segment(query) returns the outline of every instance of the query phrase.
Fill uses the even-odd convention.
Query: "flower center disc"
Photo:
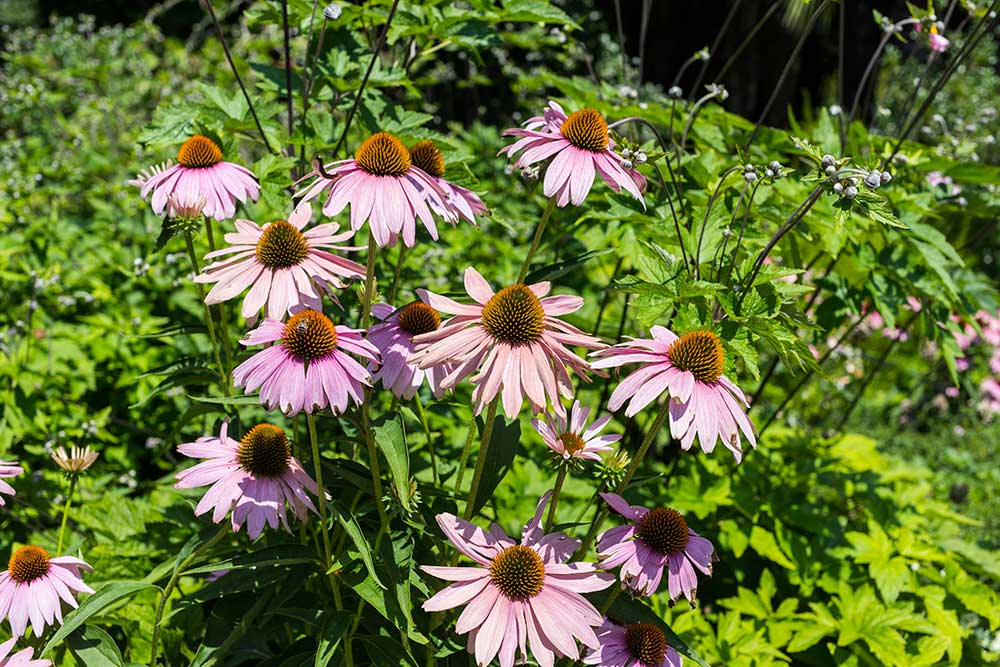
[[[201,168],[213,166],[223,160],[223,155],[219,146],[212,140],[202,135],[195,135],[184,142],[178,152],[177,161],[180,165],[189,168]]]
[[[36,580],[49,572],[50,555],[43,549],[35,546],[28,545],[20,548],[13,553],[9,561],[8,572],[11,578],[18,583],[26,583]]]
[[[286,349],[301,360],[313,360],[324,356],[336,347],[337,333],[333,323],[324,315],[314,310],[304,310],[290,317],[284,327],[282,334],[283,343]]]
[[[660,665],[664,660],[668,645],[662,631],[654,625],[649,623],[637,623],[626,626],[626,645],[632,657],[643,665],[650,666]]]
[[[560,435],[559,439],[567,453],[572,455],[584,449],[585,443],[581,436],[572,432],[567,432]]]
[[[433,176],[440,177],[445,173],[445,163],[441,152],[432,141],[426,140],[417,143],[409,150],[413,165]]]
[[[355,160],[362,169],[370,174],[382,176],[400,176],[406,173],[411,165],[411,157],[409,152],[401,141],[393,135],[385,132],[379,132],[366,139],[355,153]]]
[[[277,220],[268,225],[264,231],[256,246],[256,255],[259,261],[270,268],[286,268],[297,265],[308,256],[309,248],[304,236],[295,226],[285,220]]]
[[[710,331],[695,331],[683,335],[672,343],[668,351],[668,355],[673,365],[681,370],[691,372],[697,380],[707,384],[715,384],[721,376],[725,362],[725,354],[720,338]]]
[[[637,531],[637,537],[648,546],[665,555],[683,551],[689,539],[688,527],[685,520],[681,514],[672,508],[657,508],[648,512],[639,523]]]
[[[279,475],[287,469],[291,456],[290,444],[283,430],[276,426],[267,423],[257,425],[245,434],[241,440],[237,453],[237,459],[244,470],[257,476],[270,477]]]
[[[482,325],[494,338],[515,345],[534,342],[540,338],[544,329],[545,314],[537,296],[524,284],[516,284],[503,288],[492,297],[482,309]]]
[[[606,150],[609,144],[608,127],[602,115],[594,109],[587,108],[577,111],[568,116],[561,126],[560,130],[562,134],[570,143],[579,148],[594,152]]]
[[[506,548],[494,559],[490,567],[491,580],[503,594],[510,599],[521,600],[530,598],[538,594],[542,590],[544,578],[544,565],[542,559],[536,551],[526,546],[517,545]]]
[[[408,304],[401,309],[398,315],[398,320],[400,327],[412,335],[419,335],[437,330],[441,320],[440,316],[433,308],[420,301]]]

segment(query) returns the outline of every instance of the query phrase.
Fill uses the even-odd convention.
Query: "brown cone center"
[[[507,598],[514,600],[521,600],[533,597],[542,590],[544,579],[544,565],[542,559],[536,551],[526,546],[516,545],[507,548],[494,559],[490,567],[490,575],[494,584]]]
[[[185,141],[178,151],[177,162],[184,167],[193,168],[201,168],[213,166],[223,160],[223,155],[219,146],[211,139],[202,135],[195,135]]]
[[[312,360],[322,357],[330,352],[336,347],[337,339],[337,332],[332,322],[324,315],[314,310],[304,310],[290,317],[284,327],[282,334],[283,343],[286,349],[301,360]]]
[[[482,311],[482,326],[496,339],[515,345],[530,343],[538,340],[544,331],[545,313],[538,297],[524,284],[514,284],[500,290],[487,302]]]
[[[237,453],[237,459],[244,470],[257,476],[268,477],[278,476],[287,470],[291,456],[290,444],[286,435],[282,429],[270,424],[263,423],[255,426],[242,437]]]
[[[725,354],[721,341],[717,335],[709,331],[693,331],[682,336],[673,342],[667,352],[673,365],[682,370],[691,372],[697,380],[707,384],[717,383],[722,374],[725,363]]]
[[[382,176],[400,176],[406,173],[411,165],[411,156],[402,141],[390,133],[379,132],[366,139],[355,153],[355,160],[362,169],[370,174]]]
[[[682,515],[674,509],[668,508],[657,508],[648,512],[639,522],[636,536],[644,543],[664,555],[681,552],[687,545],[689,538],[688,526]]]
[[[427,140],[416,143],[410,150],[413,165],[419,168],[432,176],[439,177],[443,176],[445,172],[445,164],[443,156],[441,152],[432,141]]]
[[[642,665],[651,667],[659,665],[663,662],[668,645],[662,631],[654,625],[649,623],[636,623],[626,626],[626,645],[632,657]]]
[[[283,220],[278,220],[271,223],[263,232],[256,246],[256,255],[259,261],[270,268],[286,268],[297,265],[307,257],[309,252],[309,247],[303,234],[292,224]]]
[[[27,583],[35,580],[48,573],[50,566],[50,555],[42,548],[26,544],[14,552],[9,560],[8,569],[9,576],[18,583]]]
[[[408,304],[401,309],[398,315],[398,320],[400,327],[412,335],[418,335],[435,331],[439,327],[441,319],[437,311],[427,304],[418,301]]]
[[[609,142],[608,127],[602,115],[594,109],[587,108],[577,111],[569,115],[562,124],[560,130],[562,134],[570,143],[579,148],[593,152],[599,152],[607,149]]]

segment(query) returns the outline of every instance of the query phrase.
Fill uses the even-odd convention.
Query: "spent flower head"
[[[65,448],[61,446],[51,453],[51,458],[65,473],[73,475],[78,475],[90,468],[100,455],[94,451],[88,446],[84,447],[72,446],[68,454]]]

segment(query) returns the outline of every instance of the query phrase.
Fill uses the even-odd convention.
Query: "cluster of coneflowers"
[[[610,187],[643,203],[646,180],[617,148],[602,114],[591,108],[569,113],[551,101],[542,114],[504,133],[517,139],[501,150],[519,169],[536,168],[548,203],[516,282],[497,289],[475,267],[465,269],[463,303],[421,288],[413,302],[373,303],[375,253],[400,241],[409,248],[416,244],[418,220],[431,238],[438,239],[437,221],[477,223],[477,216],[490,215],[479,196],[446,180],[443,153],[429,140],[410,146],[382,131],[363,141],[352,158],[314,166],[299,182],[286,219],[257,222],[236,218],[194,281],[213,285],[204,300],[208,306],[242,297],[241,313],[250,329],[239,343],[259,350],[232,370],[232,384],[257,397],[264,409],[307,415],[315,477],[300,464],[283,427],[266,422],[234,435],[225,420],[218,434],[180,445],[177,451],[202,462],[177,474],[177,488],[209,487],[194,510],[256,539],[266,529],[288,528],[288,509],[300,523],[317,513],[323,523],[326,566],[331,563],[320,458],[313,415],[328,410],[334,415],[357,409],[367,429],[372,393],[379,384],[400,401],[413,400],[425,382],[436,399],[468,379],[476,416],[486,411],[481,443],[464,518],[444,513],[436,517],[441,530],[473,566],[424,566],[427,573],[452,583],[422,605],[434,612],[465,606],[455,625],[481,666],[497,659],[505,667],[530,657],[546,667],[562,656],[596,665],[680,665],[681,658],[655,624],[621,624],[606,616],[614,595],[598,610],[584,595],[615,584],[635,597],[652,596],[665,586],[671,600],[696,598],[699,574],[711,575],[714,548],[672,508],[631,506],[621,495],[664,424],[686,451],[696,442],[708,453],[721,441],[740,461],[743,438],[757,445],[745,395],[723,373],[725,353],[718,335],[705,329],[679,334],[655,325],[650,335],[610,346],[561,319],[584,306],[582,297],[554,292],[550,282],[525,283],[525,276],[553,208],[583,204],[598,175]],[[559,477],[516,542],[495,525],[486,531],[469,521],[498,410],[516,420],[528,402],[534,426],[559,463]],[[642,444],[604,502],[584,542],[550,530],[566,471],[611,451],[620,435],[601,435],[612,415],[590,420],[591,409],[575,399],[574,380],[589,382],[588,372],[638,365],[614,390],[607,407],[631,417],[666,395]],[[210,218],[223,222],[235,216],[238,204],[259,198],[260,186],[249,169],[225,160],[218,140],[195,134],[180,146],[175,164],[154,167],[133,180],[156,212],[185,224]],[[12,557],[9,573],[0,578],[0,617],[7,616],[18,635],[29,617],[37,630],[61,617],[56,593],[70,603],[70,591],[90,591],[76,576],[85,563],[73,558],[51,558],[37,547],[25,547]],[[335,322],[323,307],[353,280],[365,281],[359,329]],[[364,250],[347,244],[367,224],[367,266],[339,254]],[[331,221],[313,223],[313,200],[320,200],[323,217],[333,218],[350,208],[348,230]],[[366,433],[376,499],[381,498],[377,456]],[[610,508],[626,522],[598,534]],[[598,562],[572,561],[596,543]],[[573,350],[590,350],[589,360]]]

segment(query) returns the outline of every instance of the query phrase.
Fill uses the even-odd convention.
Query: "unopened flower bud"
[[[622,157],[627,159],[631,157],[632,156],[632,152],[631,150],[627,148],[623,148],[621,152]]]
[[[766,168],[768,169],[765,169],[764,173],[767,178],[772,178],[774,177],[774,173],[771,168]]]
[[[831,105],[828,109],[829,114],[832,116],[838,116],[842,114],[842,108],[838,105]]]
[[[834,165],[836,161],[836,158],[828,153],[822,157],[821,166],[824,168]]]
[[[780,172],[782,168],[781,164],[776,160],[772,160],[768,165],[769,169],[770,169],[776,173]]]
[[[631,160],[623,159],[621,163],[621,166],[626,169],[633,169],[634,165],[632,161]]]
[[[751,171],[744,174],[744,178],[745,182],[750,183],[755,182],[758,178],[757,174]]]
[[[342,14],[342,9],[339,5],[335,3],[331,3],[324,8],[324,16],[327,20],[332,21],[337,20]]]
[[[872,171],[865,177],[864,182],[865,185],[872,189],[877,189],[881,184],[881,176],[879,172]]]
[[[882,185],[889,183],[892,179],[892,175],[886,171],[882,171],[880,174],[880,180]]]
[[[683,95],[682,89],[678,86],[672,86],[668,91],[668,95],[670,98],[677,99],[681,98]]]
[[[848,186],[844,192],[845,196],[849,199],[854,199],[858,194],[858,189],[854,186]]]
[[[831,177],[835,176],[837,172],[837,168],[833,165],[825,166],[824,172],[827,176]]]
[[[643,151],[636,151],[634,158],[636,164],[644,164],[647,160],[647,154]]]
[[[841,183],[837,183],[833,186],[832,190],[840,195],[843,191],[844,187]]]

